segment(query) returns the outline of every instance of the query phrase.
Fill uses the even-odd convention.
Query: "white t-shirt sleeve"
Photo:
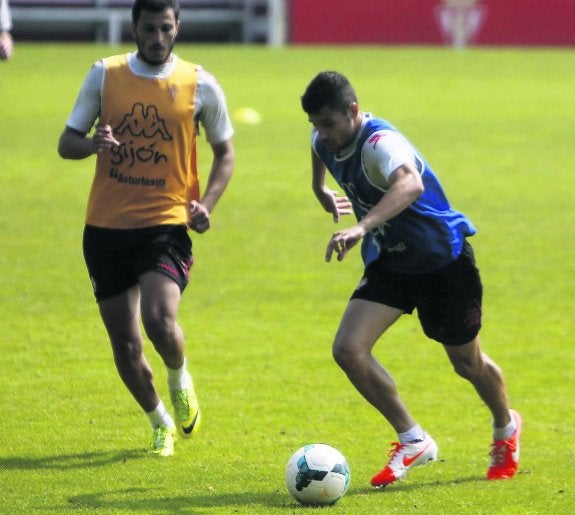
[[[100,115],[101,109],[101,103],[104,74],[104,67],[102,61],[98,61],[92,67],[86,76],[83,83],[70,115],[65,125],[82,133],[89,133]]]
[[[362,150],[362,157],[366,170],[372,179],[380,184],[382,178],[387,182],[393,172],[399,167],[407,163],[413,164],[417,164],[418,160],[414,149],[405,138],[395,131],[386,129],[378,131],[371,135],[364,144]]]
[[[234,132],[228,112],[224,93],[214,76],[202,69],[199,69],[195,103],[196,115],[196,121],[200,122],[206,134],[206,140],[211,144],[217,144],[227,140],[233,136]]]
[[[12,22],[11,15],[8,3],[8,0],[0,0],[0,31],[12,31]]]

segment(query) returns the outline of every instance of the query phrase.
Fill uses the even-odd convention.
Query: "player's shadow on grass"
[[[211,493],[161,497],[161,492],[154,490],[154,498],[150,497],[151,490],[144,488],[128,488],[128,489],[105,492],[87,493],[73,496],[68,499],[69,505],[79,509],[86,509],[139,511],[149,513],[159,512],[180,513],[210,513],[210,509],[231,507],[254,506],[289,509],[291,512],[313,510],[317,512],[317,507],[303,506],[296,501],[283,489],[262,493],[245,492],[229,493],[219,493],[215,491]],[[368,485],[358,488],[353,488],[345,496],[387,495],[391,497],[395,493],[414,491],[465,483],[482,482],[486,479],[481,476],[470,476],[457,479],[396,484],[392,488],[378,490]]]
[[[133,511],[145,513],[193,513],[204,514],[215,508],[250,506],[258,506],[272,508],[292,508],[303,507],[290,497],[287,491],[279,491],[264,493],[243,492],[222,494],[217,492],[194,495],[168,496],[158,499],[158,491],[155,492],[155,497],[150,497],[150,489],[142,488],[132,488],[128,489],[71,496],[68,500],[69,506],[85,510],[97,508],[104,511]]]
[[[5,470],[40,470],[44,469],[63,470],[90,468],[99,467],[115,463],[120,463],[129,460],[146,457],[146,453],[141,449],[127,449],[129,450],[114,451],[104,452],[106,451],[71,454],[59,454],[47,456],[29,457],[17,456],[0,458],[0,469]]]
[[[401,482],[396,482],[391,486],[380,488],[375,488],[367,484],[353,489],[347,493],[348,496],[374,494],[389,495],[395,492],[412,492],[425,489],[431,489],[435,487],[445,487],[451,485],[456,485],[475,482],[482,483],[486,481],[485,476],[479,475],[475,475],[454,479],[446,479],[431,481],[419,481],[415,480],[409,483]]]

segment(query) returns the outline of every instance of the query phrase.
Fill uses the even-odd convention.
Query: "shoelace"
[[[154,448],[159,449],[157,448],[163,447],[168,431],[168,429],[163,427],[157,427],[154,431]]]
[[[187,390],[182,390],[180,391],[174,392],[174,407],[180,420],[185,420],[189,418],[190,412],[190,407],[188,399],[188,394]]]
[[[403,444],[399,442],[391,442],[391,444],[392,448],[388,451],[388,456],[393,460],[395,457],[397,455],[404,445],[405,444]]]
[[[506,455],[508,451],[512,452],[516,450],[516,445],[508,440],[502,440],[493,442],[491,446],[492,448],[489,454],[492,459],[492,465],[500,465],[504,463]]]

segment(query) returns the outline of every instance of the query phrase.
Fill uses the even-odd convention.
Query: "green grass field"
[[[13,61],[0,63],[0,360],[3,380],[0,389],[0,513],[22,513],[279,514],[312,512],[296,503],[284,488],[284,468],[291,453],[307,442],[326,442],[342,450],[352,467],[352,484],[345,498],[321,513],[570,514],[575,512],[574,394],[575,210],[573,136],[575,132],[575,52],[571,50],[471,50],[459,52],[441,48],[288,48],[179,46],[176,53],[213,71],[226,91],[230,112],[247,105],[262,113],[261,125],[235,124],[237,163],[234,180],[213,215],[213,230],[194,238],[196,265],[181,306],[180,321],[188,337],[188,355],[204,413],[203,429],[195,442],[179,442],[175,458],[159,462],[145,453],[150,438],[148,422],[117,377],[80,252],[84,210],[95,160],[63,161],[56,154],[57,141],[84,76],[94,59],[120,50],[103,46],[18,44]],[[357,250],[342,263],[323,263],[324,248],[335,226],[315,201],[310,188],[309,125],[299,106],[300,94],[318,70],[330,68],[345,72],[356,86],[362,108],[394,122],[417,145],[438,172],[454,206],[468,213],[480,232],[472,239],[485,284],[483,347],[504,369],[512,405],[524,415],[521,469],[513,481],[486,483],[491,418],[469,385],[453,374],[440,346],[424,338],[415,317],[404,317],[376,346],[376,354],[393,373],[408,407],[440,445],[440,462],[413,470],[407,480],[380,492],[369,487],[369,477],[385,463],[389,442],[396,438],[388,425],[361,399],[331,359],[331,341],[347,298],[360,276],[361,266]],[[164,369],[148,343],[147,349],[164,401],[168,401]],[[202,144],[205,171],[209,150]]]

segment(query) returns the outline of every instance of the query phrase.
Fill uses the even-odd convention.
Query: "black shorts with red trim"
[[[138,278],[146,272],[155,271],[163,274],[174,280],[180,289],[184,290],[189,280],[189,272],[193,263],[192,244],[184,225],[163,225],[134,229],[108,229],[85,225],[83,240],[84,256],[97,302],[124,292],[138,283]]]
[[[367,265],[361,282],[350,298],[367,300],[394,307],[410,314],[416,309],[423,329],[427,336],[446,345],[461,345],[472,341],[477,335],[481,327],[482,311],[482,284],[471,245],[466,241],[460,256],[448,265],[434,272],[421,274],[399,273],[385,269],[383,261],[377,260]]]

